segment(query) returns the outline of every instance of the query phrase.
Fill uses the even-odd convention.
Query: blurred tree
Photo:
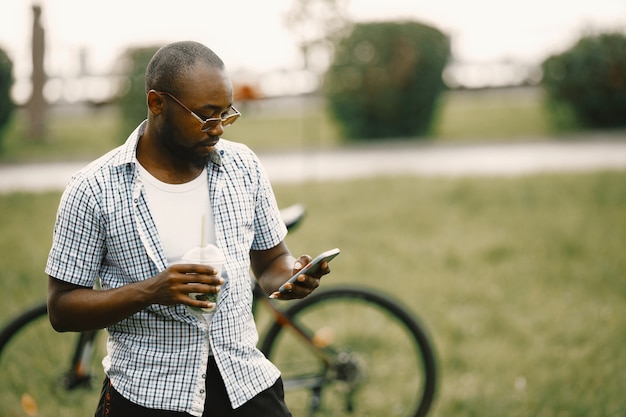
[[[339,41],[336,47],[333,61],[325,76],[324,90],[330,109],[342,128],[345,136],[352,139],[365,139],[420,136],[428,133],[438,97],[444,88],[442,73],[450,55],[450,42],[448,37],[436,28],[418,22],[407,21],[403,22],[381,22],[356,24],[350,34]]]
[[[543,76],[542,83],[547,93],[549,108],[553,110],[553,118],[559,118],[554,112],[566,105],[574,113],[577,123],[585,127],[597,128],[626,126],[626,35],[619,33],[607,33],[582,37],[572,48],[560,54],[551,56],[542,63]]]
[[[11,89],[14,83],[13,70],[13,64],[11,60],[4,50],[0,47],[0,144],[7,126],[15,109],[15,105],[11,96]]]
[[[148,46],[144,47],[129,48],[125,51],[120,62],[121,67],[118,71],[123,75],[121,84],[116,102],[118,104],[121,114],[122,141],[147,117],[147,111],[145,85],[145,70],[150,60],[160,46]]]
[[[287,29],[293,33],[301,50],[303,61],[303,69],[317,71],[324,71],[329,60],[311,58],[318,53],[323,53],[330,57],[333,46],[335,40],[343,35],[349,26],[349,21],[345,10],[349,0],[294,0],[291,7],[285,16],[285,22]]]
[[[41,22],[41,5],[32,5],[33,16],[32,39],[32,73],[31,77],[32,91],[26,106],[29,113],[29,118],[28,139],[37,141],[41,141],[45,139],[46,127],[46,116],[48,105],[44,96],[43,91],[47,78],[44,65],[45,49],[45,31]]]

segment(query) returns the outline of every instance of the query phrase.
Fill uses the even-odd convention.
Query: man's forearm
[[[145,300],[145,293],[139,285],[133,284],[110,290],[95,290],[88,288],[66,288],[57,282],[48,298],[48,313],[50,321],[55,330],[62,332],[69,331],[84,331],[100,329],[116,323],[151,305]]]
[[[271,263],[261,276],[257,278],[261,286],[268,295],[278,290],[279,287],[283,284],[293,275],[294,265],[296,260],[292,255],[287,254],[281,256]]]

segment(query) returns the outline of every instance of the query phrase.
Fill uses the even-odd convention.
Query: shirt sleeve
[[[257,171],[259,182],[259,190],[256,201],[255,218],[255,237],[252,246],[252,250],[265,250],[273,248],[281,242],[287,234],[287,228],[282,220],[272,187],[266,172],[261,163],[257,159]]]
[[[54,228],[53,241],[46,266],[46,273],[52,277],[78,285],[89,287],[93,286],[98,275],[105,251],[104,236],[100,213],[100,207],[87,181],[83,179],[75,179],[70,182],[61,199]]]

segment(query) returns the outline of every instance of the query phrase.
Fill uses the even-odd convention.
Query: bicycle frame
[[[281,327],[290,329],[309,347],[316,356],[323,361],[325,365],[329,366],[332,362],[334,351],[327,347],[321,347],[314,343],[315,336],[303,328],[299,326],[293,321],[288,318],[271,300],[264,292],[259,285],[255,283],[253,287],[254,302],[258,303],[258,302],[262,303],[273,316],[273,321],[280,325]]]
[[[324,366],[325,371],[318,376],[309,376],[296,379],[283,380],[285,391],[307,389],[311,391],[311,396],[309,412],[311,417],[315,414],[321,404],[322,387],[327,383],[326,375],[329,369],[333,368],[336,361],[337,353],[328,346],[321,346],[315,343],[315,335],[299,326],[292,320],[287,317],[264,292],[258,283],[255,282],[253,288],[253,313],[256,309],[256,305],[260,303],[272,314],[273,322],[285,329],[291,330],[303,343],[307,347],[312,351],[314,355],[320,359]]]

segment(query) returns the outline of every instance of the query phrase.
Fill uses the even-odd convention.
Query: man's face
[[[188,111],[172,99],[163,95],[167,103],[163,121],[159,129],[158,137],[163,146],[176,158],[203,167],[207,162],[222,134],[224,129],[221,123],[204,133],[201,129],[201,123]],[[232,104],[232,83],[223,71],[208,68],[204,65],[199,64],[190,71],[184,78],[176,95],[178,100],[203,119],[219,117],[229,111]]]

